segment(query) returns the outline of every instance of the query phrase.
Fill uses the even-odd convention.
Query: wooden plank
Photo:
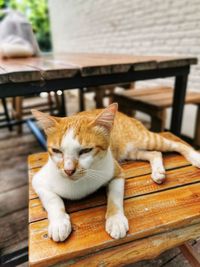
[[[143,175],[150,174],[151,172],[151,168],[149,163],[148,162],[136,161],[132,161],[134,162],[125,163],[121,165],[124,170],[125,174],[125,178],[127,179]],[[164,156],[164,165],[166,170],[170,170],[178,167],[182,167],[191,165],[185,158],[180,155],[172,154],[168,154]],[[39,166],[29,170],[29,183],[30,181],[29,190],[29,199],[32,199],[37,197],[37,196],[32,187],[31,182],[34,175],[36,173],[40,170],[41,167],[39,167],[40,164],[41,163],[46,162],[47,158],[46,156],[42,158],[40,154],[39,159],[40,157],[40,163],[39,163],[31,166]],[[34,157],[34,155],[30,157],[31,161],[35,159],[33,158],[38,156],[37,155],[36,153]]]
[[[125,64],[139,62],[154,62],[156,61],[155,57],[140,56],[134,55],[121,54],[101,53],[64,53],[60,54],[54,54],[54,59],[63,59],[63,61],[69,62],[73,65],[77,65],[81,67],[100,66],[104,65]]]
[[[28,156],[28,168],[29,170],[43,166],[47,161],[48,159],[48,153],[46,152],[40,152],[42,153],[33,154]]]
[[[160,108],[165,108],[170,107],[172,106],[173,90],[172,88],[166,87],[158,87],[156,88],[152,87],[154,88],[150,88],[122,91],[124,92],[114,93],[118,96],[122,96],[130,98],[131,100],[139,102],[144,103],[147,105],[154,106]],[[190,104],[200,103],[200,93],[197,92],[189,91],[186,96],[185,103]]]
[[[15,211],[21,210],[22,209],[27,208],[28,189],[28,185],[27,184],[23,186],[22,186],[6,192],[2,193],[0,193],[0,204],[1,202],[0,211],[0,217],[2,217]]]
[[[25,65],[22,60],[16,59],[10,59],[6,60],[0,60],[0,67],[5,71],[8,76],[9,82],[18,82],[37,81],[41,81],[42,79],[42,77],[40,72],[38,69]]]
[[[34,190],[32,186],[32,183],[31,182],[34,175],[36,173],[41,169],[39,168],[35,168],[29,171],[29,199],[32,199],[37,198],[37,195]]]
[[[165,92],[165,91],[161,94],[154,95],[154,94],[146,96],[138,96],[134,97],[134,100],[140,101],[147,104],[163,108],[171,107],[172,106],[173,94],[172,92]],[[200,94],[198,93],[188,92],[186,96],[185,104],[191,104],[200,103]]]
[[[22,186],[26,185],[28,181],[27,166],[26,160],[28,153],[33,152],[39,151],[40,149],[34,137],[30,135],[31,138],[25,137],[26,136],[21,137],[21,141],[19,140],[15,142],[14,141],[15,138],[10,136],[7,140],[0,140],[0,152],[1,150],[0,157],[1,166],[0,175],[0,193],[5,193],[6,198],[6,192],[13,190]],[[17,147],[17,149],[13,149],[13,147]],[[6,145],[8,146],[6,150]]]
[[[1,218],[0,223],[0,250],[5,249],[3,250],[7,250],[9,247],[19,243],[27,239],[28,235],[28,231],[27,227],[28,223],[28,211],[27,209],[23,209],[7,215]]]
[[[72,77],[76,75],[79,71],[79,67],[77,67],[73,65],[71,65],[66,62],[58,60],[54,60],[52,56],[51,57],[47,57],[29,58],[25,59],[23,63],[27,66],[34,68],[39,70],[43,78],[43,79],[47,80],[63,78]]]
[[[171,95],[170,97],[170,95],[166,97],[163,97],[163,99],[158,99],[157,101],[151,100],[151,104],[164,108],[170,107],[172,106],[172,102],[173,96]],[[186,96],[185,103],[186,104],[199,104],[200,102],[200,93],[194,92],[188,92]]]
[[[134,89],[125,90],[121,92],[117,92],[114,94],[127,96],[129,97],[144,96],[155,94],[156,96],[156,94],[160,94],[164,92],[171,92],[173,89],[169,87],[165,86],[157,86],[155,87],[144,88],[136,89],[138,88]]]
[[[105,214],[106,207],[103,206],[76,212],[71,214],[71,219],[73,227],[73,231],[69,238],[64,242],[58,244],[54,242],[47,237],[47,219],[30,224],[29,228],[30,234],[29,246],[30,262],[33,265],[37,263],[37,266],[47,266],[51,263],[55,263],[59,261],[72,259],[77,256],[81,256],[92,253],[94,251],[108,247],[114,246],[141,238],[156,234],[191,225],[200,221],[200,183],[192,185],[185,186],[184,189],[178,188],[140,197],[125,200],[125,213],[129,221],[129,233],[126,238],[119,240],[112,240],[106,232],[104,228]]]
[[[115,73],[126,72],[131,69],[134,71],[145,70],[149,70],[159,68],[173,67],[186,66],[192,64],[197,64],[197,58],[182,58],[178,57],[154,56],[141,56],[118,54],[107,54],[97,53],[99,54],[91,53],[73,53],[67,54],[58,55],[60,54],[55,55],[55,59],[61,59],[68,63],[73,65],[73,64],[77,65],[81,68],[81,72],[83,76],[87,76]]]
[[[60,263],[58,267],[71,266],[75,267],[100,266],[119,267],[135,263],[139,261],[154,259],[155,258],[165,251],[178,246],[182,244],[188,240],[194,239],[200,236],[200,224],[196,224],[184,228],[161,234],[156,235],[135,241],[135,242],[126,243],[112,248],[102,250],[95,253],[90,254],[84,257],[76,258],[72,260],[65,262],[64,264]],[[140,266],[145,266],[144,264]]]
[[[26,171],[27,171],[26,161],[24,158],[24,163],[22,162],[22,158],[20,157],[16,158],[15,156],[13,160],[12,158],[12,161],[14,165],[7,163],[3,169],[1,169],[0,174],[0,193],[4,193],[19,187],[26,185],[28,179]],[[12,166],[15,166],[15,168],[12,168]]]
[[[24,240],[21,240],[19,241],[15,244],[8,246],[4,248],[4,247],[2,248],[1,253],[2,256],[10,254],[26,247],[28,247],[28,237],[26,236],[25,235]],[[27,265],[25,266],[23,267],[25,267],[29,266]],[[22,267],[21,265],[18,267]],[[27,228],[26,231],[27,232]],[[27,233],[25,234],[27,235]]]
[[[0,73],[0,82],[16,82],[39,81],[43,79],[55,79],[74,76],[80,69],[82,76],[100,75],[104,74],[119,73],[123,73],[131,70],[135,71],[144,70],[149,70],[159,68],[164,68],[186,66],[197,63],[196,58],[161,57],[151,56],[140,56],[113,54],[100,54],[78,53],[70,53],[66,54],[60,54],[47,56],[43,56],[39,58],[13,59],[0,60],[0,68],[6,72],[4,73]]]
[[[131,178],[126,181],[125,188],[125,194],[124,198],[126,199],[152,193],[159,192],[164,190],[169,189],[198,182],[200,182],[200,170],[192,166],[173,170],[167,172],[167,180],[162,185],[158,185],[153,182],[150,175],[146,175],[139,177]],[[105,188],[104,188],[86,198],[85,198],[80,201],[72,201],[66,200],[65,203],[66,211],[70,213],[73,212],[89,208],[105,205],[107,201],[106,198],[106,192]],[[42,206],[41,201],[37,198],[36,198],[29,201],[29,222],[38,221],[47,218],[46,212]]]
[[[175,59],[167,59],[169,60],[161,59],[158,63],[158,68],[160,69],[165,68],[169,68],[169,67],[173,68],[187,66],[194,64],[197,64],[198,61],[197,58],[179,58]]]

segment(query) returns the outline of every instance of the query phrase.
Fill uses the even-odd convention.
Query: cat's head
[[[82,113],[72,116],[63,118],[55,117],[49,115],[33,109],[32,112],[44,130],[47,136],[47,144],[49,155],[63,176],[75,181],[79,179],[90,169],[94,169],[99,160],[106,156],[110,145],[110,135],[117,110],[117,105],[115,103],[101,111],[95,110],[97,111]]]

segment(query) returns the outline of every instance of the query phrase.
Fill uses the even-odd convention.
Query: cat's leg
[[[129,228],[128,225],[128,221],[124,214],[123,202],[124,200],[124,185],[125,181],[124,178],[118,178],[118,177],[111,180],[111,181],[108,185],[108,198],[107,202],[106,223],[106,230],[110,235],[112,238],[117,239],[125,237],[127,232]]]
[[[175,151],[181,154],[194,166],[200,168],[200,153],[188,145],[183,144],[178,142],[174,142],[172,143],[173,151]]]
[[[177,152],[181,154],[193,165],[199,168],[200,168],[200,153],[196,151],[190,146],[180,142],[173,141],[162,136],[156,133],[155,133],[148,131],[144,131],[140,136],[138,141],[137,148],[140,149],[158,151],[164,152],[171,151]]]
[[[150,162],[151,168],[152,170],[151,177],[155,183],[161,184],[165,179],[165,169],[163,163],[162,157],[162,153],[161,152],[153,151],[142,151],[138,150],[134,155],[136,160],[146,160]]]
[[[41,188],[37,190],[37,194],[38,194],[42,203],[48,214],[49,225],[48,228],[48,234],[50,238],[51,238],[56,242],[63,241],[68,237],[71,232],[71,224],[69,215],[65,212],[65,207],[63,201],[59,196],[52,192],[46,189]]]

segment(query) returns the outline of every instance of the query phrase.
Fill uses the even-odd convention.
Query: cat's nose
[[[75,173],[76,169],[66,169],[64,170],[67,175],[70,176],[71,176]]]

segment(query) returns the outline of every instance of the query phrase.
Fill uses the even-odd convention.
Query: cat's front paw
[[[157,168],[153,170],[151,176],[152,180],[156,183],[158,184],[162,184],[164,182],[165,178],[165,169],[163,168]]]
[[[188,159],[192,164],[194,166],[200,168],[200,153],[194,150],[195,151],[190,152],[189,156],[188,154]]]
[[[106,230],[109,235],[113,238],[115,239],[119,239],[124,237],[126,236],[126,232],[129,230],[128,221],[124,214],[120,213],[109,217],[106,221]]]
[[[49,237],[53,239],[53,240],[57,242],[61,242],[65,240],[69,235],[71,233],[72,227],[71,229],[71,224],[69,216],[67,214],[63,214],[61,217],[50,221],[48,228],[48,233]]]

